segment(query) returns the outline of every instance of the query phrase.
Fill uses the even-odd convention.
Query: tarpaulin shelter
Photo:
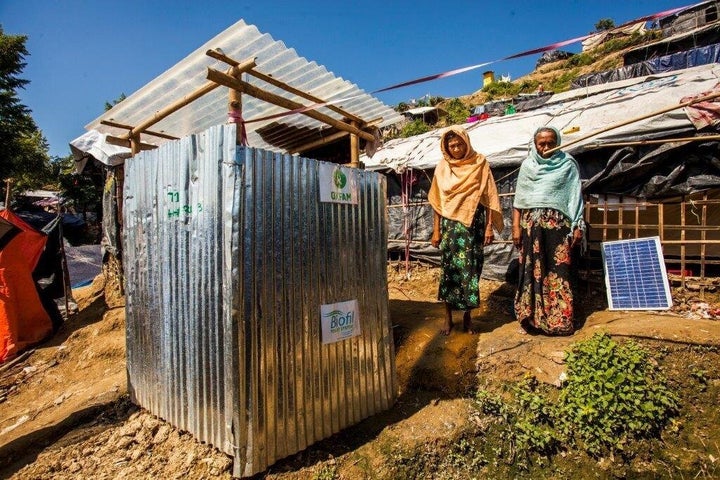
[[[485,249],[489,256],[484,274],[493,278],[501,279],[513,253],[509,240],[512,199],[517,168],[527,155],[533,131],[542,126],[552,126],[563,132],[563,144],[581,139],[566,150],[578,159],[582,178],[588,182],[584,193],[598,195],[613,194],[655,199],[680,196],[720,187],[717,138],[711,138],[706,142],[672,142],[668,139],[708,135],[717,131],[717,102],[711,102],[670,110],[611,130],[606,128],[679,104],[688,98],[717,90],[720,77],[720,65],[712,64],[689,69],[635,78],[554,94],[539,108],[473,123],[466,127],[474,148],[486,156],[497,180],[505,215],[506,227],[501,237],[507,243],[497,243]],[[432,213],[426,201],[426,193],[435,166],[441,158],[439,143],[441,131],[433,131],[422,135],[389,141],[371,157],[361,157],[367,168],[388,173],[389,245],[391,251],[408,252],[417,258],[437,258],[437,251],[429,243],[432,226]],[[705,228],[705,255],[720,255],[720,248],[712,228]],[[619,233],[627,235],[628,229],[619,228]],[[617,154],[624,158],[610,161]],[[706,218],[706,226],[713,224]]]
[[[32,274],[39,262],[47,241],[47,236],[36,230],[16,215],[6,209],[0,211],[1,225],[0,232],[5,231],[0,241],[0,362],[7,360],[29,346],[41,341],[52,333],[53,325],[50,315],[45,309]],[[12,238],[5,244],[5,238]]]

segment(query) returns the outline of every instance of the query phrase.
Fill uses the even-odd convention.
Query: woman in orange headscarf
[[[472,332],[470,310],[479,306],[479,284],[483,261],[483,246],[492,243],[494,238],[492,227],[500,232],[503,228],[503,220],[496,186],[487,161],[484,156],[474,151],[466,131],[460,127],[451,127],[442,134],[440,145],[444,157],[436,167],[428,197],[430,203],[434,210],[434,222],[431,244],[441,250],[441,264],[442,270],[439,287],[438,299],[444,301],[446,313],[445,325],[441,332],[447,336],[453,328],[452,310],[463,310],[463,330]]]

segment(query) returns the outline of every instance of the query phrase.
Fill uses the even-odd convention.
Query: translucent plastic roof
[[[208,67],[225,72],[229,65],[206,55],[206,51],[219,48],[227,56],[240,62],[256,57],[255,70],[297,89],[326,101],[345,99],[334,105],[366,122],[382,119],[376,126],[381,127],[402,121],[402,116],[352,83],[334,75],[322,66],[298,56],[296,51],[240,20],[105,113],[86,125],[86,129],[120,137],[128,133],[126,129],[100,124],[104,120],[133,127],[148,120],[157,112],[192,93],[208,82],[206,76]],[[338,130],[302,114],[296,113],[274,119],[246,124],[249,146],[277,151],[290,151],[295,147],[321,139]],[[160,132],[177,137],[199,132],[213,126],[227,122],[228,87],[221,86],[148,128],[151,132]],[[243,119],[247,121],[288,111],[283,108],[244,94],[242,98]],[[243,74],[242,80],[266,91],[306,105],[314,103],[247,74]],[[141,141],[158,145],[168,140],[143,133]],[[320,106],[316,111],[342,121],[342,115]]]

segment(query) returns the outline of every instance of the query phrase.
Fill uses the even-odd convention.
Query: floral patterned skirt
[[[469,228],[459,222],[445,218],[441,218],[441,241],[439,247],[441,251],[441,264],[442,268],[438,294],[438,299],[444,301],[454,310],[468,310],[479,306],[479,282],[484,260],[483,251],[485,224],[485,208],[480,204],[477,209],[472,223]]]
[[[525,327],[531,327],[552,335],[566,335],[574,332],[574,314],[571,276],[570,221],[561,213],[551,208],[537,209],[524,210],[521,215],[522,241],[519,259],[519,281],[514,303],[516,318]]]

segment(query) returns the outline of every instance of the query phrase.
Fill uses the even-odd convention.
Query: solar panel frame
[[[666,310],[672,307],[672,298],[659,236],[634,239],[602,242],[601,247],[606,288],[609,310]]]

